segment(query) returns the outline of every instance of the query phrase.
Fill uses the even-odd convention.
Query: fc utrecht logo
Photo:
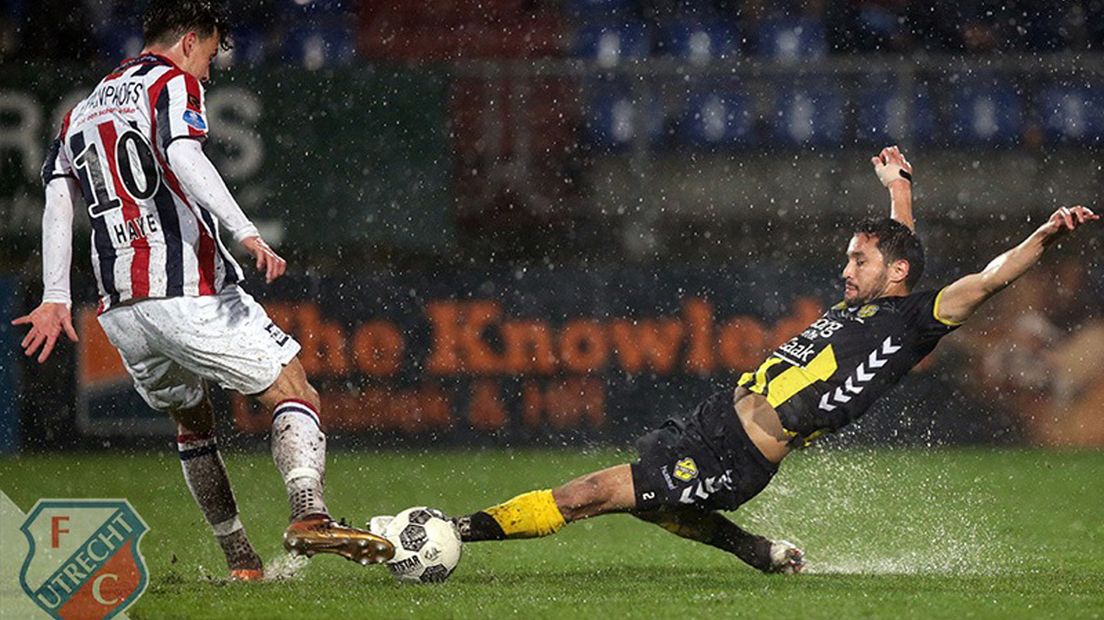
[[[124,610],[141,596],[148,583],[147,569],[137,546],[149,527],[126,500],[42,499],[35,504],[20,528],[30,545],[20,573],[21,587],[37,605],[57,619],[109,619]]]

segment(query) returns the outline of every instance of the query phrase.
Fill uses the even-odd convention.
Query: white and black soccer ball
[[[440,511],[426,507],[413,507],[400,512],[384,527],[383,536],[394,544],[395,556],[386,564],[398,581],[416,583],[443,582],[449,577],[459,562],[462,554],[462,543],[456,526]]]

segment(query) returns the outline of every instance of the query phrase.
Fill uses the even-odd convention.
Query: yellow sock
[[[501,504],[488,508],[483,511],[492,517],[501,528],[507,539],[518,539],[542,537],[556,533],[565,525],[565,519],[556,505],[551,489],[521,494]]]

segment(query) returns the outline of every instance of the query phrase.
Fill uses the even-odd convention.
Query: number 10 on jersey
[[[138,131],[129,128],[116,137],[113,123],[104,123],[96,127],[100,141],[93,140],[75,157],[74,163],[82,178],[82,182],[90,191],[88,211],[91,217],[99,217],[122,206],[123,202],[119,197],[120,190],[125,191],[133,201],[147,200],[157,192],[160,184],[160,174],[151,146]],[[101,150],[109,156],[104,160]]]

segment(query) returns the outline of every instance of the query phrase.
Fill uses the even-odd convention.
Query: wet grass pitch
[[[335,557],[318,557],[299,566],[282,554],[279,537],[286,523],[286,499],[267,453],[225,453],[247,531],[278,580],[256,584],[227,583],[220,553],[183,482],[174,453],[34,455],[0,459],[0,488],[25,511],[40,497],[126,497],[151,527],[140,547],[150,569],[150,588],[128,612],[131,618],[458,618],[685,617],[910,618],[1015,617],[1104,618],[1104,452],[968,449],[906,450],[811,450],[792,456],[765,493],[731,516],[749,530],[798,543],[808,553],[809,569],[799,576],[761,575],[722,552],[683,540],[622,514],[567,526],[559,535],[541,540],[467,545],[461,565],[445,585],[401,586],[380,566],[363,568]],[[590,470],[628,460],[632,455],[610,451],[487,451],[332,452],[327,475],[327,497],[334,514],[361,524],[374,514],[391,513],[413,505],[431,505],[452,514],[469,512],[530,489],[547,488]]]

